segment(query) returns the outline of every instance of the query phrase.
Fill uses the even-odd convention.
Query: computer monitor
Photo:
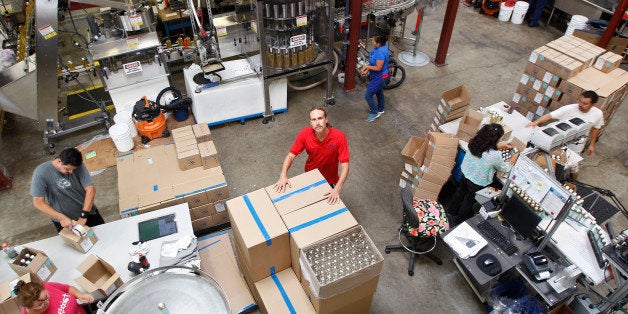
[[[542,220],[540,216],[520,198],[517,194],[514,194],[504,205],[501,211],[500,215],[515,231],[517,233],[524,238],[528,238],[532,232],[540,222]]]

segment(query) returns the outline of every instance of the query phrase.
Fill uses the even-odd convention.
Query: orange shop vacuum
[[[133,119],[134,117],[136,127],[143,143],[147,143],[154,138],[167,137],[171,134],[166,128],[166,119],[159,106],[156,102],[148,100],[146,96],[136,102],[133,108]]]

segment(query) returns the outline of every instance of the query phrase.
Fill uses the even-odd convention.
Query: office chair
[[[419,254],[428,257],[439,265],[442,265],[442,261],[435,255],[431,251],[436,247],[436,237],[450,228],[445,214],[444,207],[434,200],[413,199],[413,193],[408,187],[401,190],[401,197],[403,205],[403,220],[399,230],[399,240],[400,244],[386,246],[385,253],[389,254],[391,250],[402,249],[410,253],[410,259],[408,267],[408,275],[413,277],[415,256]],[[402,233],[410,244],[409,248],[400,241]]]

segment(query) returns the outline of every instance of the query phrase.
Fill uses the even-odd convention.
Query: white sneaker
[[[376,118],[379,118],[384,112],[385,111],[380,111],[382,112],[378,112],[376,115]]]

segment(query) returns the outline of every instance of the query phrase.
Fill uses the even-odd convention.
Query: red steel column
[[[628,7],[628,0],[621,0],[616,9],[610,21],[609,22],[607,27],[600,39],[597,45],[602,48],[606,48],[617,27],[622,20],[625,12]]]
[[[351,17],[349,29],[349,45],[348,45],[345,63],[345,79],[343,89],[348,92],[355,90],[355,83],[357,72],[357,58],[358,44],[361,25],[362,5],[362,1],[345,1],[346,5],[350,5],[350,13]]]
[[[459,4],[459,0],[448,0],[447,6],[442,27],[442,29],[436,54],[436,56],[433,62],[436,66],[446,66],[446,57],[450,41]]]

